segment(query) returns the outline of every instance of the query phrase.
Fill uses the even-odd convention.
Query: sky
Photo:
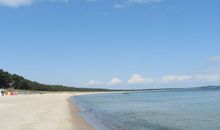
[[[0,0],[0,68],[10,72],[21,75],[28,79],[42,83],[49,84],[55,84],[80,87],[121,89],[164,88],[195,87],[209,85],[220,85],[220,7],[220,0]]]

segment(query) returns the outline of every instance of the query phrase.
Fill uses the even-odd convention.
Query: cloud
[[[220,74],[201,74],[185,75],[166,75],[156,78],[145,78],[142,76],[138,74],[133,74],[129,80],[128,79],[128,84],[140,84],[144,85],[155,84],[169,84],[174,83],[191,82],[213,82],[220,81]]]
[[[151,84],[155,82],[156,80],[152,78],[148,78],[146,79],[145,80],[145,84]]]
[[[216,63],[220,63],[220,55],[219,55],[209,58],[209,61]]]
[[[122,3],[118,3],[114,4],[114,7],[117,8],[122,8],[134,5],[145,5],[155,3],[159,3],[165,0],[126,0]]]
[[[117,3],[113,5],[115,6],[113,7],[118,8],[124,8],[124,5],[122,5]]]
[[[145,78],[138,74],[133,74],[135,75],[132,75],[130,79],[128,81],[129,84],[144,84],[145,82]]]
[[[123,81],[117,78],[113,78],[110,82],[109,80],[109,83],[106,84],[111,86],[114,85],[118,85],[122,83]]]
[[[79,83],[83,86],[99,86],[103,85],[103,83],[99,81],[91,80],[89,82],[85,83]]]
[[[84,83],[80,83],[81,86],[87,86],[85,87],[94,86],[111,86],[118,85],[122,83],[123,83],[123,81],[117,78],[113,78],[113,79],[106,83],[99,81],[94,80],[90,80],[89,82]]]
[[[176,74],[170,75],[164,75],[157,78],[146,78],[143,76],[139,74],[133,74],[127,82],[128,84],[126,85],[161,85],[181,83],[209,83],[209,84],[213,83],[220,82],[220,74],[218,73],[210,73],[208,74],[201,74],[181,75],[174,75]],[[109,86],[116,86],[124,83],[123,82],[123,81],[118,78],[113,78],[108,82],[103,82],[94,80],[90,80],[90,81],[85,83],[81,83],[80,85],[86,87],[90,87]]]
[[[197,74],[194,76],[196,80],[205,81],[213,82],[214,81],[220,81],[220,74],[204,74],[206,75],[202,74]]]
[[[28,6],[32,4],[33,2],[33,0],[0,0],[0,5],[5,6],[12,7],[16,8],[14,7],[24,6]]]
[[[154,82],[155,80],[152,78],[145,78],[139,74],[134,74],[134,76],[133,74],[129,80],[128,79],[128,84],[149,84]]]
[[[161,84],[173,83],[178,82],[188,82],[186,81],[195,82],[211,82],[209,83],[213,82],[220,81],[220,74],[194,74],[192,75],[165,75],[158,79],[158,82]]]
[[[160,84],[161,83],[165,83],[176,82],[180,82],[184,81],[191,80],[193,77],[189,75],[165,75],[163,76],[159,79]]]
[[[0,0],[0,6],[5,6],[15,8],[23,6],[28,6],[33,5],[31,4],[41,1],[39,0]],[[62,2],[67,3],[70,1],[68,0],[42,0],[42,1],[57,2]]]
[[[29,6],[33,4],[34,3],[41,1],[57,2],[58,2],[58,1],[67,3],[68,2],[70,1],[68,0],[0,0],[0,5],[3,6],[12,7],[14,8],[24,6]],[[165,0],[125,0],[121,3],[118,3],[114,4],[114,7],[117,8],[123,8],[129,6],[135,5],[139,5],[155,3],[159,3]],[[97,0],[85,0],[83,1],[90,2],[97,2]]]
[[[143,4],[156,3],[164,1],[162,0],[127,0],[128,3]]]

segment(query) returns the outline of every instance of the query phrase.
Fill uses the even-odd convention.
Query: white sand
[[[32,95],[0,97],[0,130],[94,130],[83,118],[79,116],[79,111],[76,106],[70,104],[67,99],[74,94],[63,93],[64,94],[46,94]],[[76,95],[80,95],[83,93],[73,93]]]

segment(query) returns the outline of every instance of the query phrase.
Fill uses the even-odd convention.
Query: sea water
[[[82,96],[73,97],[72,100],[74,103],[78,105],[81,111],[80,113],[84,118],[87,121],[97,130],[220,130],[220,90],[204,90],[202,91],[156,91],[136,92],[127,94],[119,93],[86,95]]]

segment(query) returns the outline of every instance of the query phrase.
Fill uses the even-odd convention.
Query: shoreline
[[[73,130],[77,129],[75,130],[95,130],[95,128],[94,128],[92,123],[91,125],[88,121],[87,122],[85,118],[84,120],[84,117],[80,115],[81,110],[80,110],[79,106],[78,106],[73,102],[71,101],[71,97],[79,96],[88,95],[97,94],[101,94],[114,93],[116,92],[74,92],[73,95],[68,98],[69,106],[71,111],[72,117],[74,121],[72,122],[75,122],[77,124],[82,124],[79,126],[74,125],[76,128]]]
[[[69,104],[70,114],[71,112],[71,118],[73,123],[77,125],[73,125],[73,130],[95,130],[92,125],[85,120],[80,114],[80,110],[77,105],[72,102],[71,101],[71,97],[77,96],[78,95],[73,95],[71,96],[67,99]],[[78,94],[81,95],[85,95],[83,94]]]
[[[102,92],[65,92],[63,93],[55,93],[26,95],[10,96],[0,97],[0,103],[1,101],[0,108],[0,128],[6,130],[31,130],[29,129],[36,130],[90,130],[94,130],[91,123],[90,124],[79,114],[80,110],[77,105],[70,101],[71,96],[78,96],[88,94],[97,94]]]

